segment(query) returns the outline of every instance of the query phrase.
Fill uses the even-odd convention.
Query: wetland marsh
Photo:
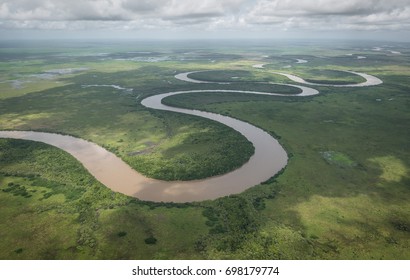
[[[163,98],[164,106],[180,107],[191,112],[199,110],[227,116],[251,125],[277,140],[289,156],[287,167],[272,178],[253,183],[258,185],[232,195],[202,202],[181,203],[144,201],[112,191],[98,181],[71,155],[43,143],[0,138],[0,195],[1,259],[328,259],[409,259],[409,174],[410,158],[408,146],[410,53],[407,45],[398,44],[385,51],[373,42],[340,46],[295,44],[291,47],[267,42],[258,46],[233,44],[208,47],[192,45],[138,43],[118,44],[98,44],[68,48],[58,44],[49,49],[21,46],[16,41],[14,47],[2,46],[0,53],[0,130],[35,131],[71,135],[95,143],[122,160],[124,164],[148,177],[169,181],[198,180],[231,172],[248,162],[256,148],[241,133],[211,120],[147,108],[140,101],[158,97],[163,93],[185,92]],[[307,86],[319,91],[319,95],[298,96]],[[373,80],[374,87],[347,87],[351,84],[366,83],[363,79]],[[279,93],[279,96],[252,94],[256,92]],[[179,74],[192,81],[174,79]],[[308,85],[292,78],[301,76]],[[353,73],[366,73],[377,80]]]

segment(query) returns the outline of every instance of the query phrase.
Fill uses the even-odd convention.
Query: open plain
[[[410,150],[408,146],[410,117],[409,100],[410,53],[408,44],[399,43],[387,46],[382,42],[355,42],[340,44],[289,42],[221,42],[205,45],[194,42],[78,42],[74,43],[52,42],[31,46],[12,41],[0,45],[0,233],[0,259],[409,259],[410,231]],[[133,179],[118,171],[110,173],[110,180],[122,189],[113,189],[92,172],[82,160],[50,142],[16,139],[26,131],[69,135],[92,143],[122,162],[121,171],[126,168],[151,182],[159,182],[175,188],[163,188],[160,195],[148,184],[143,196],[123,185],[135,185]],[[248,167],[254,159],[259,161],[243,178],[231,179],[229,175]],[[220,120],[238,121],[243,130],[228,125]],[[268,146],[258,146],[262,135],[269,142]],[[200,195],[208,191],[214,187],[212,196]],[[195,199],[186,194],[196,192]],[[213,182],[225,176],[226,181]],[[102,162],[103,155],[94,162]]]

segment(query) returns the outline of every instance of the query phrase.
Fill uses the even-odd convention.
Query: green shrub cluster
[[[3,192],[5,192],[13,194],[15,196],[22,196],[26,198],[28,198],[32,196],[27,190],[25,186],[21,186],[20,184],[15,184],[12,182],[10,182],[7,187],[2,189]]]

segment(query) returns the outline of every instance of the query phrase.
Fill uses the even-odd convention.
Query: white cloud
[[[410,30],[410,0],[265,0],[204,0],[200,1],[186,0],[41,0],[0,0],[0,29],[65,29],[76,29],[143,30],[180,30],[184,28],[188,31],[192,29],[215,30],[235,30],[239,32],[275,30],[308,30],[312,31],[331,30]]]
[[[254,24],[276,24],[280,26],[285,25],[289,28],[308,28],[320,30],[339,29],[345,28],[358,30],[370,28],[374,29],[381,28],[407,28],[410,21],[410,2],[406,0],[391,0],[387,1],[379,0],[347,0],[343,1],[337,0],[319,0],[315,1],[305,0],[260,0],[245,16],[247,21]]]

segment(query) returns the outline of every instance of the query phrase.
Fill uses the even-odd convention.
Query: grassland
[[[336,70],[352,70],[376,75],[385,82],[380,86],[365,88],[342,88],[318,87],[322,95],[305,98],[209,93],[180,95],[165,99],[169,104],[221,113],[250,122],[276,136],[290,155],[289,164],[282,174],[241,194],[199,203],[183,204],[143,202],[111,191],[92,178],[77,161],[62,151],[40,143],[0,139],[0,259],[292,259],[409,259],[410,235],[410,150],[408,146],[410,53],[398,46],[401,56],[372,50],[371,45],[313,48],[302,46],[293,47],[271,46],[238,48],[231,45],[207,49],[174,45],[161,46],[143,45],[134,46],[107,44],[90,48],[35,48],[2,48],[0,66],[0,129],[40,130],[71,134],[93,141],[113,151],[139,170],[154,177],[169,179],[203,177],[225,171],[232,158],[236,163],[245,162],[253,148],[237,133],[207,120],[165,112],[148,111],[137,102],[145,96],[174,90],[213,89],[265,90],[274,92],[295,93],[294,88],[263,84],[259,82],[289,82],[284,77],[267,73],[269,69],[291,72],[316,81],[360,82],[360,78]],[[214,81],[231,81],[230,85],[190,84],[173,79],[175,73],[196,70],[214,70],[192,74],[192,78]],[[266,55],[267,70],[253,69],[259,55]],[[44,78],[53,69],[83,69]],[[133,91],[120,90],[108,87],[82,87],[95,84],[104,85],[116,84]],[[309,60],[304,64],[295,64],[297,58]],[[13,80],[20,80],[17,87],[13,87]],[[367,59],[357,59],[356,55],[365,55]],[[148,53],[129,53],[135,50]]]
[[[136,94],[108,87],[84,87],[84,85],[109,85],[114,80],[125,87],[134,88],[139,81],[131,81],[132,76],[142,76],[147,86],[153,82],[145,78],[170,74],[158,67],[143,67],[141,69],[104,74],[100,73],[80,74],[74,77],[61,78],[69,85],[60,86],[26,95],[21,95],[20,89],[15,92],[15,97],[3,99],[0,111],[1,129],[37,130],[75,135],[97,143],[118,154],[133,167],[150,177],[167,180],[186,180],[203,178],[224,173],[240,166],[248,160],[253,151],[252,145],[231,129],[192,117],[149,111],[144,108],[136,101]],[[148,93],[137,94],[139,100]],[[223,136],[225,141],[215,141]],[[162,87],[158,91],[166,89]]]

